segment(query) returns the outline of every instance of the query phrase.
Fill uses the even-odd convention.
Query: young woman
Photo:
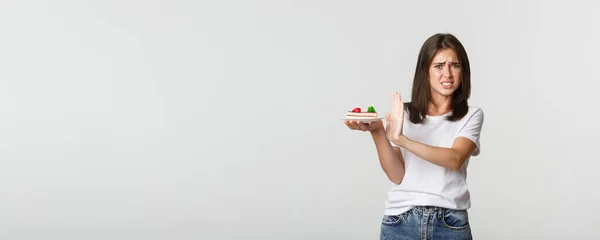
[[[344,122],[350,129],[370,132],[376,146],[379,160],[383,170],[394,186],[389,190],[381,226],[380,239],[472,239],[467,210],[470,206],[470,197],[466,181],[468,162],[471,156],[477,156],[480,152],[480,144],[479,140],[484,118],[482,110],[478,107],[467,105],[470,94],[470,68],[467,53],[459,40],[451,34],[435,34],[425,41],[419,53],[413,83],[411,102],[404,103],[398,92],[392,95],[392,112],[386,114],[386,126],[380,121],[367,124],[351,121]]]

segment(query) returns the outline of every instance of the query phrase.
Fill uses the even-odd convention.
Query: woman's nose
[[[444,77],[449,78],[453,77],[452,76],[452,74],[449,66],[445,67],[443,72],[444,76]]]

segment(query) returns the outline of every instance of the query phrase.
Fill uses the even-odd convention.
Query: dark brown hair
[[[431,100],[431,93],[429,77],[429,70],[432,59],[439,50],[452,49],[457,54],[461,67],[461,80],[460,87],[453,93],[451,106],[452,114],[446,117],[449,121],[455,121],[460,119],[465,116],[468,111],[468,100],[470,96],[470,67],[468,57],[466,51],[461,43],[456,37],[451,34],[438,33],[428,38],[423,44],[419,53],[414,76],[411,100],[411,102],[406,103],[406,108],[409,113],[409,118],[412,123],[422,123],[427,114],[428,106]]]

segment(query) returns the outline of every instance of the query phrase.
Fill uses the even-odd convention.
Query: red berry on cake
[[[352,110],[352,112],[359,113],[361,112],[361,108],[359,107],[355,108]]]

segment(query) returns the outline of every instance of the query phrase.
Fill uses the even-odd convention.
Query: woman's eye
[[[454,64],[453,67],[456,68],[460,68],[460,65],[456,64]]]
[[[433,67],[440,69],[443,67],[440,65],[436,65]]]

